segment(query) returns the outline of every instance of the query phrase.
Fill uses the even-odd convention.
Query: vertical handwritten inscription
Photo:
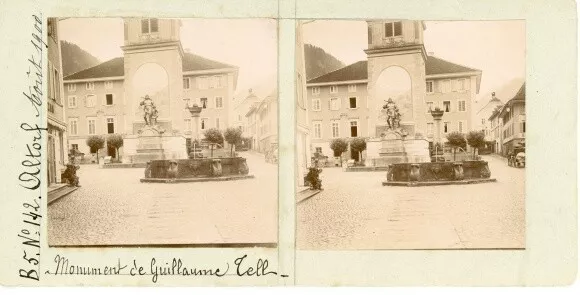
[[[21,209],[21,227],[17,235],[21,242],[23,263],[18,270],[18,274],[21,278],[39,281],[40,253],[40,239],[41,203],[40,188],[42,184],[41,165],[43,134],[49,129],[45,127],[40,127],[38,123],[43,103],[43,63],[44,49],[48,47],[43,38],[43,21],[42,15],[32,15],[33,23],[33,28],[31,36],[31,52],[27,60],[28,67],[25,73],[28,81],[28,87],[23,93],[23,98],[29,102],[34,112],[33,123],[27,122],[21,122],[20,129],[30,138],[24,149],[24,158],[21,162],[21,170],[18,175],[19,184],[28,193],[23,193],[22,197],[29,197],[28,201],[23,201]]]

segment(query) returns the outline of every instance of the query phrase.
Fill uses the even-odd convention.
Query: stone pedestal
[[[409,136],[403,136],[400,132],[389,131],[387,132],[383,132],[383,136],[380,138],[374,138],[367,140],[367,158],[365,164],[366,166],[379,167],[386,167],[391,164],[402,163],[417,163],[430,162],[429,149],[429,143],[426,139],[421,137],[417,138]]]
[[[140,131],[138,135],[129,135],[124,138],[124,158],[127,163],[146,163],[152,160],[157,160],[174,159],[187,158],[186,151],[186,140],[183,136],[175,134],[166,134],[163,129],[157,127],[145,126]]]

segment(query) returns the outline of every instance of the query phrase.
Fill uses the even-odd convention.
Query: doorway
[[[49,185],[55,183],[56,183],[56,157],[55,148],[56,150],[54,136],[50,134],[48,136],[48,172],[47,170],[48,181]]]

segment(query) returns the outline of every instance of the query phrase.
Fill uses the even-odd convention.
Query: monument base
[[[373,167],[387,167],[391,164],[406,163],[412,162],[417,163],[426,162],[430,162],[429,147],[429,142],[425,138],[419,137],[414,137],[407,136],[403,133],[392,131],[384,132],[382,138],[372,138],[367,141],[367,155],[379,155],[379,157],[373,157],[367,156],[365,163],[366,166]]]
[[[127,135],[124,139],[124,151],[123,164],[141,163],[146,163],[153,160],[161,160],[187,158],[186,147],[186,139],[183,135],[165,134],[163,130],[155,127],[147,126],[141,129],[139,135]]]

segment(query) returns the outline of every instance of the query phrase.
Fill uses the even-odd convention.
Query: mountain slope
[[[306,74],[307,81],[314,78],[336,70],[345,66],[344,63],[339,60],[335,57],[318,47],[309,44],[305,44],[304,47]]]
[[[101,63],[97,58],[92,55],[75,44],[65,41],[61,41],[61,50],[62,58],[63,76],[65,77],[69,75],[88,68],[92,67]]]

